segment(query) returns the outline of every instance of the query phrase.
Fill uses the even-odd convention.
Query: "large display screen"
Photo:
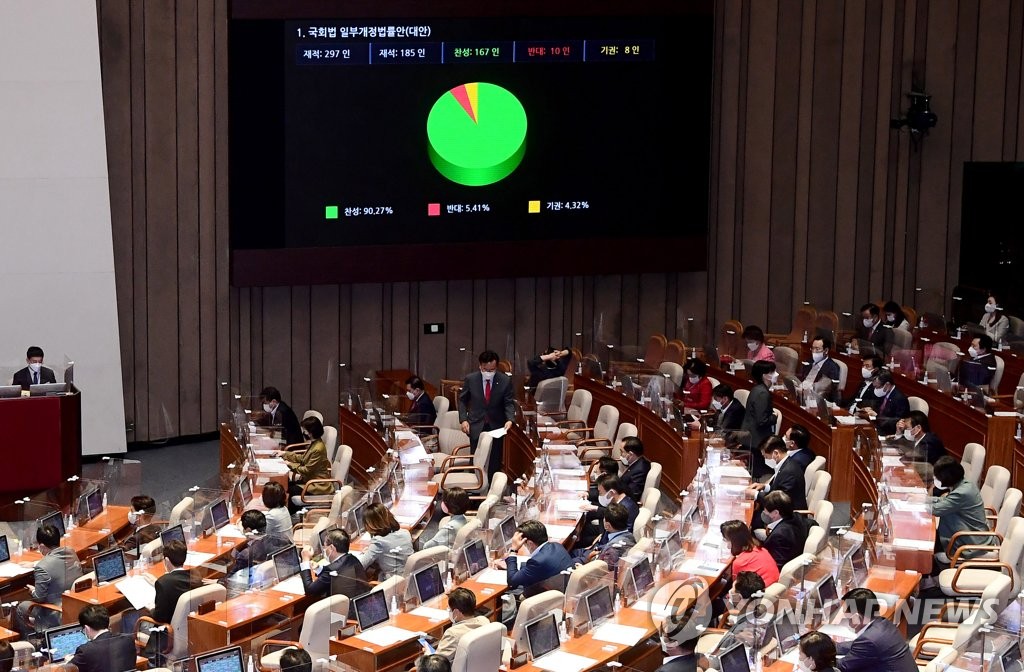
[[[704,241],[707,225],[712,29],[710,12],[686,3],[634,3],[611,14],[607,4],[559,3],[557,16],[528,3],[512,5],[515,15],[475,15],[470,3],[427,3],[411,13],[408,5],[374,4],[373,15],[343,12],[347,5],[303,15],[304,4],[236,2],[230,29],[230,179],[231,239],[237,267],[246,250],[299,252],[313,250],[400,255],[411,245],[471,254],[474,245],[504,244],[513,252],[534,245],[599,244],[612,247],[638,239]],[[704,267],[704,249],[681,256],[684,268]],[[656,245],[651,254],[663,258],[664,248]]]

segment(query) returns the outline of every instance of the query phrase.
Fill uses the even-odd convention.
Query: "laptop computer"
[[[514,515],[509,515],[500,522],[498,526],[500,537],[501,549],[508,549],[512,539],[518,527]]]
[[[463,546],[462,553],[468,577],[474,576],[488,567],[488,562],[486,549],[482,540],[477,539]]]
[[[348,532],[351,538],[355,539],[361,535],[363,528],[363,514],[367,504],[365,498],[363,498],[347,512],[344,529]]]
[[[295,594],[305,594],[300,574],[300,558],[298,550],[294,544],[274,553],[271,557],[278,582],[272,588],[279,592],[287,592]]]
[[[800,631],[797,620],[796,614],[789,610],[786,610],[779,613],[774,622],[774,636],[782,656],[797,648],[800,637]]]
[[[0,386],[0,398],[16,398],[21,396],[22,389],[20,385],[10,385],[8,386]]]
[[[177,540],[186,543],[184,532],[181,523],[163,530],[160,534],[161,544],[165,547],[171,540]]]
[[[380,485],[377,492],[380,501],[385,507],[390,509],[394,503],[394,490],[391,478],[387,477]]]
[[[592,629],[600,625],[614,614],[614,610],[612,590],[610,585],[603,585],[590,591],[583,596],[586,604],[588,615],[588,619]]]
[[[209,508],[211,519],[211,523],[213,530],[219,529],[229,524],[230,520],[226,499],[219,498],[211,503]]]
[[[413,583],[415,587],[417,599],[421,605],[445,592],[439,564],[436,563],[417,571],[413,575]]]
[[[337,524],[332,524],[318,532],[317,539],[317,545],[313,550],[314,554],[318,553],[322,554],[327,544],[328,535],[333,531],[341,528]]]
[[[525,628],[527,637],[527,643],[531,660],[536,664],[546,655],[558,650],[560,645],[559,634],[555,614],[551,612],[528,623]]]
[[[389,617],[386,595],[383,590],[374,590],[352,600],[353,608],[360,632],[365,632],[374,627],[388,622]]]
[[[84,626],[77,624],[70,624],[49,629],[44,632],[45,644],[50,653],[51,661],[56,662],[61,661],[66,657],[74,654],[78,647],[89,640],[84,631]]]
[[[624,579],[624,591],[626,598],[627,604],[633,604],[651,588],[654,584],[654,577],[648,556],[643,556],[640,560],[630,567],[627,575]]]
[[[719,665],[720,672],[750,672],[749,661],[746,650],[746,647],[742,644],[736,644],[736,645],[724,651],[718,655]]]
[[[37,526],[40,528],[46,525],[52,525],[56,527],[61,537],[65,536],[66,532],[65,523],[62,512],[58,510],[59,511],[54,511],[38,519]]]
[[[63,394],[67,391],[68,385],[65,383],[42,383],[40,384],[31,384],[29,390],[31,396],[54,396]]]
[[[244,511],[248,506],[252,500],[253,496],[252,485],[248,476],[244,476],[238,480],[237,488],[240,505],[240,509]]]
[[[109,551],[94,556],[92,560],[97,585],[103,585],[112,582],[127,575],[123,550],[118,547]]]
[[[197,672],[243,672],[242,652],[240,646],[237,646],[229,648],[211,652],[196,656],[195,660]]]
[[[834,576],[829,572],[825,577],[818,582],[814,587],[814,592],[816,601],[822,611],[823,621],[828,623],[841,606],[837,588]]]
[[[7,539],[7,535],[0,535],[0,563],[9,562],[11,558]]]

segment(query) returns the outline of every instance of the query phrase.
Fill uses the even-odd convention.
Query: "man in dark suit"
[[[267,386],[260,392],[263,399],[263,409],[268,417],[266,424],[273,426],[281,426],[284,439],[287,444],[303,443],[303,438],[299,421],[294,411],[282,401],[280,392],[275,387]]]
[[[625,489],[625,493],[636,502],[640,503],[648,474],[651,468],[651,463],[644,455],[644,447],[639,437],[627,437],[622,443],[622,455],[620,459],[625,468],[619,477]]]
[[[899,420],[909,414],[909,402],[907,398],[901,391],[897,389],[891,372],[883,369],[876,377],[872,384],[873,388],[872,392],[878,401],[877,410],[872,408],[862,408],[858,413],[859,417],[874,420],[878,434],[893,434]]]
[[[596,506],[585,505],[581,507],[586,511],[583,529],[580,535],[579,543],[583,546],[588,546],[598,538],[603,527],[607,507],[614,503],[619,504],[624,507],[627,512],[626,530],[632,533],[634,522],[639,512],[639,506],[636,501],[626,494],[626,487],[619,476],[612,474],[607,474],[599,477],[597,482],[598,502]]]
[[[475,451],[481,433],[502,428],[508,430],[512,425],[515,418],[515,399],[510,377],[498,371],[498,354],[492,351],[486,350],[478,356],[479,370],[466,376],[459,394],[459,416],[462,430],[470,436],[471,450]],[[488,469],[490,477],[501,469],[503,439],[495,439],[492,444]]]
[[[772,491],[765,496],[762,507],[769,520],[763,545],[771,554],[779,568],[803,553],[804,547],[810,527],[816,524],[813,520],[802,515],[796,515],[790,497],[783,491]],[[757,533],[758,537],[762,531],[758,529]]]
[[[510,591],[522,587],[525,598],[551,588],[546,582],[572,566],[572,559],[562,544],[550,542],[544,524],[536,520],[527,520],[518,526],[510,544],[510,548],[514,554],[524,547],[531,553],[526,559],[513,554],[497,563],[498,569],[507,569],[507,584]]]
[[[804,469],[800,464],[790,458],[786,441],[780,437],[772,435],[766,440],[761,449],[767,465],[775,469],[775,474],[765,483],[755,483],[751,488],[756,491],[756,503],[763,509],[765,497],[772,492],[783,492],[788,494],[793,510],[803,510],[807,509]]]
[[[918,668],[906,638],[892,622],[879,616],[879,601],[871,590],[864,588],[856,588],[843,595],[844,611],[851,628],[860,634],[854,640],[837,644],[836,649],[841,659],[838,667],[841,672],[857,672],[863,670],[884,670],[888,672],[916,672]]]
[[[917,462],[926,461],[934,466],[938,459],[948,454],[939,436],[930,431],[930,425],[928,417],[922,411],[910,411],[898,424],[897,429],[902,428],[904,440],[913,444],[902,451],[905,457]]]
[[[324,557],[328,560],[328,564],[321,568],[314,581],[310,567],[311,552],[308,546],[303,549],[300,573],[306,595],[317,599],[330,595],[345,595],[351,598],[363,594],[370,589],[366,572],[358,558],[350,553],[350,537],[344,530],[336,529],[328,533],[323,551]]]
[[[131,635],[123,634],[115,635],[109,631],[110,616],[106,607],[99,604],[90,604],[79,613],[78,622],[82,626],[89,641],[79,646],[70,662],[78,668],[79,672],[123,672],[136,669],[136,651],[134,639]]]
[[[715,429],[721,431],[733,431],[741,429],[745,411],[743,405],[734,399],[734,390],[728,385],[720,384],[712,390],[712,406],[718,413],[714,425]]]
[[[701,668],[711,669],[707,660],[703,660],[695,651],[701,631],[711,624],[713,615],[710,600],[700,599],[693,587],[684,585],[674,591],[671,600],[673,611],[659,626],[659,639],[663,654],[663,664],[657,668],[655,672],[697,672],[699,663]]]
[[[628,527],[629,513],[624,505],[610,501],[605,509],[603,520],[603,532],[590,546],[584,546],[573,551],[572,556],[575,564],[582,564],[597,559],[604,560],[610,568],[618,566],[618,559],[636,545],[636,540]]]
[[[970,358],[961,362],[960,367],[959,381],[962,386],[975,387],[990,384],[996,370],[996,361],[995,356],[991,351],[994,341],[987,335],[983,334],[974,338],[969,349]]]
[[[872,354],[862,356],[862,367],[861,371],[862,383],[852,396],[842,399],[838,403],[841,408],[849,409],[851,413],[860,408],[868,407],[877,409],[879,402],[873,393],[873,380],[883,368],[884,363],[881,356]]]
[[[860,310],[862,321],[856,328],[856,337],[860,343],[862,354],[869,354],[868,350],[874,350],[873,354],[884,354],[888,348],[888,342],[891,337],[891,329],[886,329],[881,320],[880,309],[876,304],[869,303],[862,305]],[[863,346],[870,345],[869,349]]]
[[[809,446],[810,440],[810,435],[808,430],[804,426],[797,424],[793,424],[785,433],[784,438],[787,443],[788,452],[787,461],[792,461],[799,465],[804,472],[816,456]],[[797,510],[804,507],[796,506]]]
[[[405,381],[407,398],[412,401],[412,406],[408,414],[408,422],[420,425],[432,425],[436,419],[437,413],[430,396],[426,393],[424,382],[417,376],[412,376]]]
[[[187,592],[202,585],[201,579],[195,574],[184,567],[188,549],[185,543],[179,540],[171,540],[163,545],[163,558],[165,573],[156,580],[154,604],[151,610],[152,618],[159,623],[166,624],[172,620],[179,598]]]
[[[23,390],[29,390],[31,384],[56,383],[56,377],[53,370],[43,366],[44,354],[43,350],[37,346],[28,347],[26,358],[27,366],[14,374],[11,385],[20,385]]]
[[[801,387],[806,390],[812,390],[830,400],[836,397],[840,375],[840,367],[829,355],[832,344],[830,337],[818,336],[811,341],[811,351],[812,361],[804,364],[800,377],[802,382]]]

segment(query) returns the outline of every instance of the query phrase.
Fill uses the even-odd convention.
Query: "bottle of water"
[[[801,341],[802,345],[808,343],[808,331],[804,329]]]

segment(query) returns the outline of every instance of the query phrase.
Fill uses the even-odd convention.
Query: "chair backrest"
[[[659,373],[668,375],[677,388],[681,388],[683,384],[684,368],[679,364],[672,361],[664,361],[658,367]]]
[[[487,524],[491,517],[490,515],[491,511],[501,500],[500,496],[489,494],[480,504],[477,509],[476,516],[483,524]],[[498,476],[504,476],[504,472],[498,472],[492,482],[492,484],[498,480]]]
[[[890,330],[893,348],[898,348],[902,350],[906,350],[911,348],[913,340],[913,336],[911,332],[903,329],[896,328]]]
[[[657,513],[662,494],[659,488],[650,487],[645,489],[642,499],[642,507],[653,513]]]
[[[826,499],[819,502],[816,507],[812,510],[814,519],[818,525],[825,529],[829,529],[834,510],[834,504],[830,501]]]
[[[328,457],[333,461],[336,456],[336,452],[338,444],[338,432],[337,428],[328,425],[323,427],[324,431],[322,439],[324,442]]]
[[[311,417],[314,417],[320,421],[323,426],[324,422],[324,416],[318,411],[310,409],[310,410],[305,411],[301,419],[304,420]]]
[[[1005,367],[1005,361],[1000,355],[994,355],[996,366],[995,371],[989,383],[991,392],[993,394],[998,394],[998,388],[1004,373]]]
[[[154,560],[154,556],[162,556],[162,541],[159,537],[142,545],[140,552],[140,559],[151,562]]]
[[[659,489],[663,470],[661,462],[652,461],[650,465],[650,469],[647,475],[644,486],[641,492],[646,492],[649,488]]]
[[[734,392],[734,398],[745,408],[747,400],[749,394],[749,390],[745,389],[735,389]]]
[[[984,505],[994,511],[998,511],[1001,505],[1007,489],[1009,487],[1011,478],[1009,470],[1001,465],[992,465],[988,469],[985,475],[984,482],[980,490],[981,495]]]
[[[919,411],[923,413],[927,416],[930,409],[929,404],[923,398],[915,396],[909,396],[908,401],[909,407],[911,411]]]
[[[539,382],[535,391],[534,397],[539,409],[548,412],[565,412],[565,399],[568,386],[568,378],[564,376],[546,379]]]
[[[1020,489],[1010,487],[1006,490],[1002,504],[998,511],[994,531],[1005,537],[1011,520],[1019,515],[1022,501],[1024,494]]]
[[[621,446],[625,438],[638,436],[638,429],[636,425],[632,423],[620,423],[616,431],[616,437],[613,446],[611,457],[617,460],[621,457]]]
[[[826,499],[827,499],[830,488],[832,477],[830,473],[820,469],[812,478],[812,484],[807,497],[807,503],[810,510],[814,511],[817,504]]]
[[[479,490],[470,491],[474,494],[486,493],[489,488],[489,479],[488,470],[490,455],[493,443],[493,439],[490,433],[484,432],[479,436],[476,450],[472,456],[472,464],[480,469],[482,473],[480,474],[481,484]]]
[[[342,444],[338,449],[332,464],[332,477],[343,484],[346,482],[353,457],[353,450],[348,444]]]
[[[973,442],[965,444],[964,449],[963,458],[961,463],[965,472],[965,478],[977,486],[980,482],[981,476],[984,470],[984,465],[986,453],[986,449],[982,444]]]
[[[387,602],[390,606],[393,597],[401,598],[401,591],[405,578],[404,576],[394,575],[374,586],[373,590],[383,591]]]
[[[474,535],[478,533],[482,529],[483,525],[482,519],[478,517],[468,519],[466,523],[458,531],[453,542],[452,552],[455,552],[471,540]]]
[[[685,361],[685,353],[686,347],[684,342],[679,339],[671,339],[666,346],[664,354],[663,361],[670,361],[681,364]]]
[[[641,507],[634,521],[633,528],[633,532],[634,538],[638,540],[643,537],[651,537],[650,524],[655,513],[645,507]]]
[[[788,592],[788,586],[778,582],[775,582],[765,588],[765,599],[776,602]]]
[[[743,357],[747,351],[745,342],[742,336],[744,328],[742,324],[737,320],[728,320],[722,326],[718,345],[719,355],[728,355],[734,357]]]
[[[947,369],[950,374],[955,373],[960,360],[959,357],[959,348],[954,344],[946,342],[937,342],[932,344],[931,349],[926,349],[925,362],[926,366],[932,364],[940,366]]]
[[[578,595],[586,590],[589,582],[595,581],[609,574],[609,569],[607,563],[602,560],[594,560],[587,563],[577,566],[571,572],[566,586],[565,595]]]
[[[403,576],[410,577],[417,571],[436,563],[440,562],[447,561],[450,549],[446,546],[436,546],[429,548],[413,552],[406,561]],[[476,522],[478,529],[480,524],[478,520],[473,519],[471,522]],[[458,547],[457,542],[452,547]]]
[[[330,655],[329,648],[330,637],[335,633],[334,623],[345,623],[349,612],[349,597],[344,595],[334,595],[320,600],[307,607],[304,614],[298,640],[299,644],[310,653],[311,658],[315,661],[319,658],[326,658]]]
[[[174,635],[170,657],[174,659],[186,658],[189,650],[188,623],[188,617],[190,613],[197,610],[198,606],[209,601],[225,601],[227,593],[225,586],[218,584],[210,584],[195,588],[184,593],[179,597],[170,623]]]
[[[449,411],[443,415],[442,423],[438,431],[438,447],[441,453],[451,454],[456,447],[469,443],[469,438],[461,429],[458,411]]]
[[[500,499],[504,494],[508,481],[508,477],[506,473],[502,471],[495,473],[491,481],[488,491],[488,497],[492,496]]]
[[[814,554],[803,553],[787,563],[781,568],[779,582],[788,587],[792,585],[801,576],[800,572],[802,567],[809,562],[813,563],[816,558]]]
[[[827,537],[825,528],[819,526],[811,527],[808,532],[803,551],[806,553],[816,555],[824,550],[827,545]]]
[[[267,585],[275,576],[275,564],[273,560],[269,559],[257,564],[254,568],[252,581],[253,585]]]
[[[594,430],[593,434],[594,438],[606,439],[610,442],[614,441],[618,425],[619,417],[619,412],[617,408],[609,404],[601,406],[594,426]]]
[[[335,492],[332,501],[329,513],[327,517],[333,522],[340,520],[342,511],[346,506],[350,498],[354,497],[355,491],[353,485],[344,485]],[[347,445],[343,447],[351,450]]]
[[[836,391],[837,389],[836,397],[837,399],[843,396],[846,386],[848,378],[848,366],[845,361],[838,359],[832,359],[838,365],[839,373],[838,383],[836,383]]]
[[[644,359],[647,366],[652,367],[658,366],[664,358],[665,351],[668,341],[667,337],[662,334],[653,334],[648,340],[646,349],[644,355]]]
[[[451,672],[477,672],[481,670],[497,670],[502,664],[502,642],[507,630],[499,621],[472,629],[460,638],[457,646],[451,667]]]
[[[448,412],[450,407],[450,401],[447,397],[440,395],[436,395],[432,400],[435,410],[437,416],[441,416]]]
[[[775,420],[774,422],[773,429],[774,434],[781,435],[781,428],[783,419],[783,415],[781,410],[777,407],[773,407],[773,416]]]
[[[799,353],[793,348],[789,346],[780,345],[773,348],[773,352],[777,369],[779,369],[780,375],[795,375],[797,371],[797,366],[799,362]]]
[[[593,395],[589,390],[579,389],[575,389],[572,396],[566,416],[567,421],[587,423],[592,405],[593,399]]]
[[[510,636],[517,651],[526,651],[528,646],[526,635],[526,625],[537,618],[548,613],[562,611],[566,595],[557,590],[548,590],[523,600],[516,615]],[[560,620],[558,612],[555,620]]]
[[[1005,563],[1013,570],[1013,586],[1012,591],[1014,595],[1020,593],[1021,583],[1020,564],[1022,555],[1024,551],[1024,518],[1018,517],[1012,517],[1008,526],[1005,537],[999,547],[999,561]]]
[[[826,458],[823,456],[815,456],[808,466],[805,470],[804,478],[805,480],[805,494],[809,495],[813,482],[813,477],[815,473],[823,469],[826,463]]]
[[[168,522],[168,527],[172,527],[179,524],[185,519],[191,519],[194,503],[194,498],[190,496],[186,496],[173,507],[169,515]]]

